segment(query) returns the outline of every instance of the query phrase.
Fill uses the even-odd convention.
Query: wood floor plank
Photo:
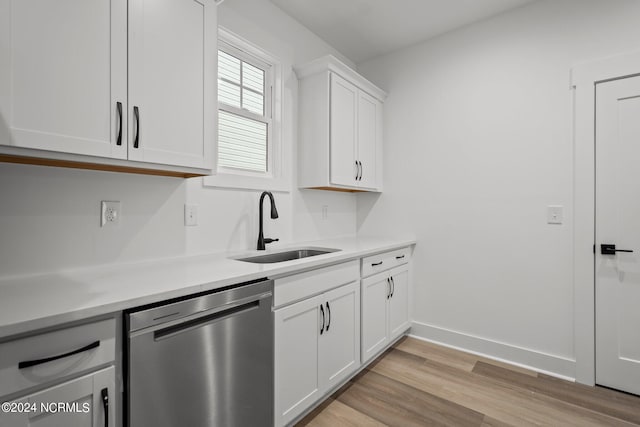
[[[434,425],[495,427],[539,425],[560,426],[640,426],[640,398],[608,389],[577,384],[419,340],[409,338],[400,341],[374,361],[299,424],[303,426],[430,426]]]
[[[482,424],[481,427],[511,427],[511,424],[505,423],[501,421],[492,418],[488,416],[485,416]]]
[[[414,387],[452,401],[466,407],[487,415],[497,420],[514,425],[569,425],[573,426],[634,425],[605,415],[592,412],[541,394],[534,393],[520,388],[516,385],[506,385],[500,381],[470,373],[466,373],[426,359],[422,364],[417,362],[414,355],[409,356],[400,350],[394,350],[384,359],[377,364],[374,371],[406,383]]]
[[[477,362],[473,372],[477,374],[515,384],[530,391],[543,394],[569,403],[617,418],[638,424],[640,423],[640,399],[620,393],[606,393],[595,387],[577,387],[577,384],[561,380],[549,380],[550,377],[543,377],[535,379],[519,373],[481,362]]]
[[[373,399],[391,406],[404,413],[404,420],[392,420],[377,413],[375,417],[389,425],[405,425],[408,419],[419,422],[419,425],[466,426],[480,426],[483,420],[484,415],[450,401],[422,391],[372,371],[370,371],[360,379],[356,385],[337,399],[351,405],[360,403],[362,400]],[[353,396],[357,393],[365,395],[358,399]],[[367,407],[361,406],[359,411],[366,411]]]
[[[423,418],[391,404],[384,399],[381,399],[377,396],[367,392],[366,388],[360,385],[356,385],[337,400],[361,412],[365,413],[376,420],[390,426],[397,426],[416,427],[426,425],[426,420]]]
[[[328,404],[322,407],[321,416],[317,414],[306,418],[298,424],[299,426],[318,427],[334,427],[338,426],[351,427],[385,427],[386,425],[357,410],[350,407],[335,399],[330,399]]]
[[[396,349],[447,365],[456,368],[469,372],[471,372],[474,366],[477,361],[476,357],[470,354],[458,351],[421,340],[414,339],[410,339],[402,342],[395,346]]]
[[[538,372],[532,370],[502,362],[495,360],[482,357],[478,357],[478,362],[482,362],[488,364],[512,371],[535,378],[539,376]]]
[[[477,390],[477,387],[468,389],[458,381],[451,381],[455,377],[451,375],[441,375],[437,373],[425,372],[421,369],[423,363],[407,356],[404,352],[395,352],[389,354],[387,358],[379,362],[374,371],[392,378],[421,390],[452,401],[461,405],[489,415],[493,418],[514,425],[529,425],[534,423],[521,414],[514,414],[500,402],[494,403],[494,399],[489,397],[492,392],[485,390]],[[482,396],[487,396],[486,400]],[[443,369],[447,368],[443,365]]]
[[[326,417],[329,414],[325,414],[324,411],[331,403],[335,401],[333,394],[315,408],[301,420],[295,426],[305,426],[309,424],[313,420],[317,417],[322,418]]]
[[[604,387],[596,386],[597,387],[588,386],[583,384],[568,382],[559,378],[554,377],[543,374],[539,374],[541,379],[553,386],[565,388],[572,388],[576,390],[580,393],[584,392],[585,393],[593,394],[601,399],[623,403],[632,407],[640,407],[640,396],[630,394]]]
[[[513,365],[464,352],[432,343],[416,339],[408,339],[397,345],[394,348],[423,357],[427,359],[470,372],[478,361],[481,361],[528,375],[533,377],[537,377],[537,372]]]

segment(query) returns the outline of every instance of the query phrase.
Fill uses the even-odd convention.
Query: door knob
[[[615,255],[617,251],[618,252],[623,252],[632,253],[633,251],[634,250],[622,249],[616,249],[616,245],[614,244],[601,244],[601,254],[604,255]]]

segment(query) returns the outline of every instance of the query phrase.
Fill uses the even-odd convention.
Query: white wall
[[[385,192],[381,195],[358,195],[358,233],[366,234],[385,232],[415,232],[418,240],[414,266],[415,295],[414,304],[415,332],[423,336],[574,377],[572,251],[572,121],[569,71],[573,64],[640,48],[640,2],[629,0],[556,0],[536,2],[402,51],[359,64],[357,69],[390,93],[385,106]],[[546,224],[546,205],[564,205],[565,223],[561,225]]]
[[[0,163],[0,277],[43,272],[108,263],[128,262],[201,253],[254,248],[257,237],[258,205],[259,192],[204,188],[200,178],[186,180],[170,178],[7,164]],[[297,133],[296,120],[297,81],[290,66],[336,51],[269,2],[262,0],[228,0],[219,7],[219,24],[277,56],[282,60],[285,84],[283,132],[289,146],[294,147]],[[295,240],[307,240],[355,233],[356,201],[355,196],[326,192],[298,191],[292,184],[292,193],[275,193],[280,219],[276,220],[266,219],[265,236],[281,238],[286,243]],[[119,229],[99,228],[100,200],[118,200],[122,202],[123,215]],[[183,224],[183,207],[185,202],[199,205],[199,226],[186,228]],[[322,205],[330,206],[328,220],[321,220]]]
[[[269,247],[289,242],[355,234],[356,199],[353,195],[309,190],[298,190],[295,185],[297,168],[295,163],[297,142],[297,79],[291,67],[330,53],[348,62],[342,55],[267,0],[228,0],[219,7],[219,25],[263,49],[281,61],[284,92],[283,99],[283,144],[290,152],[289,159],[293,184],[291,193],[275,193],[280,218],[276,221],[265,219],[265,237],[279,237],[282,241]],[[258,230],[258,204],[259,192],[218,189],[202,186],[201,180],[190,180],[188,194],[190,203],[199,204],[205,216],[201,214],[200,227],[187,230],[190,253],[246,249],[255,247]],[[322,219],[322,205],[328,206],[329,215],[326,220]],[[228,205],[225,211],[218,211],[222,205]],[[230,234],[225,234],[229,228],[234,231]]]

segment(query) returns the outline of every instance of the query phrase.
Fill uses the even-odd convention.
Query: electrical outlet
[[[121,215],[121,203],[118,201],[101,201],[101,226],[115,226],[119,224]]]
[[[184,218],[185,226],[198,226],[198,205],[193,205],[185,204],[184,209]]]

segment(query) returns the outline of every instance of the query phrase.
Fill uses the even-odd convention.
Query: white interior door
[[[596,383],[640,395],[640,76],[598,84],[596,91],[596,237]],[[615,245],[616,252],[603,255],[602,244]],[[634,252],[621,252],[627,250]]]

